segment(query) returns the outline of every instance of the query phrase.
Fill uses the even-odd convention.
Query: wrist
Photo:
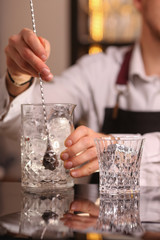
[[[7,68],[7,70],[8,78],[14,86],[18,87],[22,87],[24,85],[29,84],[27,83],[32,84],[33,80],[33,77],[30,77],[30,79],[24,82],[19,83],[13,79],[11,75],[8,70]]]
[[[9,75],[7,72],[6,77],[6,85],[8,92],[11,101],[20,94],[26,90],[32,85],[33,79],[33,78],[29,81],[25,82],[25,84],[23,84],[20,86],[15,85],[11,80],[9,77]]]

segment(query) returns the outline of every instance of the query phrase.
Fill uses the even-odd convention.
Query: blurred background
[[[141,27],[141,20],[138,12],[134,9],[133,0],[33,0],[36,22],[37,34],[46,38],[51,42],[51,53],[48,64],[54,74],[59,74],[66,68],[75,62],[78,58],[87,53],[92,54],[103,51],[110,45],[123,46],[132,44],[139,35]],[[0,77],[4,74],[6,68],[5,65],[5,60],[4,49],[7,44],[9,36],[19,32],[23,28],[32,28],[32,25],[30,9],[30,0],[0,0]]]

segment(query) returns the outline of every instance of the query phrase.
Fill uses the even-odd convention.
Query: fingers
[[[7,65],[10,67],[8,67],[10,74],[18,75],[19,72],[23,71],[23,73],[27,73],[29,75],[33,75],[31,76],[37,77],[37,71],[33,70],[35,69],[21,57],[15,48],[8,47],[7,58]]]
[[[97,170],[99,169],[98,159],[96,158],[95,158],[84,165],[78,168],[74,169],[71,170],[70,173],[72,177],[76,178],[90,175],[91,174]]]
[[[92,161],[91,160],[96,158],[96,148],[94,147],[90,148],[85,150],[86,151],[81,152],[75,156],[71,157],[71,155],[68,155],[68,158],[64,163],[65,168],[69,169],[75,167],[76,167],[88,161]],[[63,157],[67,157],[64,155],[68,153],[63,152],[62,155],[63,159],[65,158]]]
[[[88,228],[91,227],[95,226],[97,221],[97,218],[93,217],[84,216],[80,216],[73,214],[67,214],[61,219],[64,223],[64,225],[69,227],[70,228],[79,230],[83,230]]]
[[[99,206],[95,205],[95,203],[88,200],[77,200],[73,201],[71,205],[71,209],[72,211],[81,212],[87,213],[93,216],[98,216],[99,212]]]
[[[46,50],[47,60],[49,56],[50,55],[50,51],[51,51],[49,42],[45,39],[41,37],[38,37],[38,38],[45,49]],[[43,59],[42,58],[42,60],[43,60]]]
[[[93,155],[94,157],[95,153],[95,150],[94,152],[90,151],[88,151],[85,155],[82,155],[82,153],[93,146],[94,146],[94,142],[92,138],[88,137],[83,137],[83,138],[79,140],[76,144],[74,144],[69,148],[64,151],[61,155],[62,159],[64,160],[68,160],[69,158],[76,157],[77,155],[77,158],[75,158],[75,167],[76,165],[76,161],[77,159],[79,163],[79,158],[82,157],[83,156],[83,158],[87,157],[87,153]],[[80,157],[78,157],[77,153],[78,154],[80,154]],[[92,150],[94,150],[93,148]],[[81,159],[80,161],[82,161]]]
[[[42,61],[46,61],[47,60],[47,56],[46,51],[44,47],[45,45],[43,40],[42,37],[40,42],[39,38],[35,35],[35,33],[29,29],[23,29],[20,33],[20,35],[23,40],[26,44],[32,51],[37,57],[41,58]],[[43,41],[43,45],[42,43]]]
[[[65,144],[67,148],[66,150],[61,153],[61,158],[64,162],[64,167],[68,169],[72,169],[70,173],[72,177],[78,177],[87,176],[94,172],[98,169],[98,162],[96,149],[94,141],[94,138],[100,134],[96,133],[92,130],[84,126],[80,126],[66,139]],[[79,167],[75,169],[73,169],[75,167]]]
[[[97,218],[99,214],[99,207],[97,206],[92,202],[88,200],[74,200],[71,205],[70,210],[76,212],[81,212],[82,214],[83,215],[72,214],[70,213],[64,214],[63,218],[61,219],[64,223],[67,226],[76,229],[85,229],[96,224]]]
[[[81,126],[82,127],[78,127],[66,140],[65,143],[66,147],[69,147],[64,151],[62,152],[61,157],[62,160],[68,160],[68,159],[73,157],[79,154],[87,149],[88,149],[94,146],[94,138],[92,137],[93,131],[87,127]]]
[[[50,70],[46,64],[43,62],[47,60],[47,53],[44,46],[45,46],[47,42],[46,42],[41,38],[40,37],[41,40],[38,39],[34,33],[30,30],[27,30],[25,29],[21,31],[21,33],[22,39],[25,41],[20,41],[20,43],[17,47],[17,50],[23,59],[29,63],[36,72],[41,74],[42,79],[46,80],[47,81],[51,80],[53,77],[53,76],[50,72]],[[43,41],[43,45],[42,43]]]
[[[24,41],[21,41],[19,45],[17,47],[17,49],[16,49],[19,55],[19,59],[18,64],[24,71],[24,69],[28,69],[28,65],[32,67],[31,68],[37,73],[40,73],[42,78],[45,78],[45,80],[50,80],[50,71],[48,67],[40,58],[35,55],[33,51],[29,48],[28,47]],[[53,77],[52,75],[51,78]]]
[[[5,50],[6,55],[7,59],[7,66],[9,70],[13,76],[19,75],[27,72],[32,76],[38,76],[38,73],[40,73],[43,80],[50,81],[53,77],[48,67],[45,62],[49,56],[50,48],[49,42],[47,40],[40,38],[37,37],[31,30],[27,29],[23,29],[18,35],[14,35],[9,38],[9,42],[8,45]],[[8,58],[12,59],[12,62],[14,61],[18,67],[17,69],[12,69],[14,68],[9,65],[11,62]]]
[[[87,136],[91,136],[94,135],[94,131],[93,131],[87,127],[83,126],[79,126],[81,127],[76,128],[74,132],[66,139],[65,143],[66,147],[70,147],[73,143],[74,144],[83,137]]]

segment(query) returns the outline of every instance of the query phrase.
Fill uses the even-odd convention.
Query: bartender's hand
[[[86,229],[90,227],[96,227],[96,225],[99,213],[99,206],[98,206],[93,202],[89,201],[91,200],[87,200],[81,199],[83,200],[76,200],[73,202],[72,203],[70,209],[70,213],[68,213],[64,214],[63,218],[60,219],[64,222],[64,225],[75,230],[82,230]],[[72,212],[79,212],[78,214],[74,213]]]
[[[70,172],[71,176],[76,178],[89,175],[96,171],[99,168],[95,144],[94,139],[97,137],[107,136],[106,135],[99,133],[97,133],[92,130],[91,129],[84,126],[80,126],[75,130],[71,134],[66,140],[65,142],[66,150],[61,153],[61,159],[64,160],[64,167],[71,170]],[[73,169],[71,169],[77,167],[80,166],[79,168]]]
[[[24,28],[19,34],[11,36],[9,39],[8,44],[5,49],[7,69],[6,78],[6,84],[10,98],[10,102],[17,96],[24,91],[30,86],[31,82],[31,77],[38,77],[39,72],[42,79],[46,81],[50,81],[53,77],[48,67],[45,63],[49,56],[50,52],[50,46],[49,42],[41,37],[37,37],[35,33],[32,30]]]
[[[45,39],[41,37],[37,37],[33,31],[29,29],[25,28],[19,34],[11,36],[9,39],[8,44],[5,49],[7,67],[9,72],[14,80],[18,83],[22,83],[30,79],[31,76],[36,77],[37,77],[39,72],[41,75],[42,79],[47,81],[51,80],[53,76],[50,71],[48,67],[45,63],[49,56],[50,52],[50,46],[49,42]]]

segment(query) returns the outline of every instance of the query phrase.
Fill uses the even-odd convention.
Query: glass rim
[[[131,141],[144,140],[145,138],[145,137],[141,135],[136,135],[138,136],[134,135],[133,136],[129,135],[128,136],[126,135],[121,136],[123,135],[115,135],[117,136],[111,135],[113,136],[103,137],[97,137],[93,140],[98,141]]]
[[[65,105],[64,106],[68,105],[77,106],[76,104],[70,103],[45,103],[46,106],[59,105],[63,105],[61,106]],[[42,106],[42,103],[27,103],[29,104],[23,103],[25,104],[21,104],[21,106]]]

